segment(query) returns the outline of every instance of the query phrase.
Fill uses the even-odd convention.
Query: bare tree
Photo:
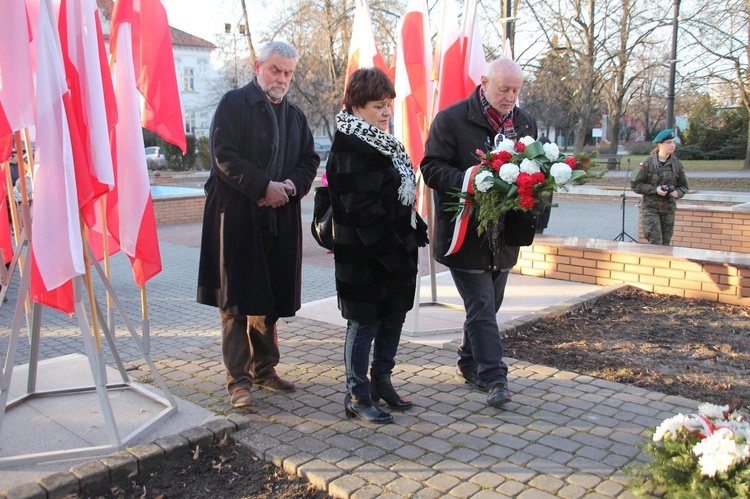
[[[687,52],[684,64],[692,69],[693,74],[703,78],[708,83],[724,83],[731,92],[736,91],[739,102],[746,112],[750,112],[750,73],[747,68],[750,57],[750,0],[729,0],[717,3],[710,0],[699,0],[688,5],[688,9],[683,9],[681,28],[688,45],[700,47],[700,51]],[[748,142],[743,169],[750,170],[750,142]]]

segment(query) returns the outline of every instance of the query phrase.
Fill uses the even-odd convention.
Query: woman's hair
[[[351,114],[354,107],[362,108],[369,102],[395,98],[396,94],[394,86],[385,72],[377,68],[362,68],[355,71],[350,77],[348,81],[344,97],[344,105],[347,111]]]

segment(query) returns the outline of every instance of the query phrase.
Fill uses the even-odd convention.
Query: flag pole
[[[105,196],[101,196],[99,200],[101,215],[102,248],[103,254],[104,271],[106,279],[111,282],[111,273],[107,219],[106,214],[106,203]],[[107,324],[110,331],[114,332],[114,313],[113,300],[109,290],[106,291],[107,309]]]
[[[88,252],[84,249],[88,247],[88,229],[81,217],[81,234],[83,238],[85,274],[85,283],[88,295],[90,313],[91,315],[91,328],[93,333],[96,350],[101,350],[102,346],[99,330],[95,299],[91,274],[91,261]]]

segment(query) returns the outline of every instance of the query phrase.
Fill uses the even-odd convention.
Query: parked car
[[[315,151],[320,157],[321,161],[326,161],[330,152],[331,146],[330,144],[323,144],[319,142],[315,142]]]
[[[154,146],[145,148],[147,166],[149,170],[163,170],[166,166],[166,159],[164,153],[160,147]]]

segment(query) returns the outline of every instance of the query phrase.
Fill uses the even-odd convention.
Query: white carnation
[[[656,429],[652,438],[656,443],[666,438],[671,438],[683,425],[684,427],[686,417],[681,413],[663,421]]]
[[[512,163],[507,163],[500,167],[499,177],[503,180],[509,183],[515,183],[516,180],[520,172],[520,170],[518,166]]]
[[[567,164],[563,163],[554,163],[550,169],[550,173],[554,179],[557,184],[563,184],[571,179],[572,175],[572,169]]]
[[[557,161],[560,155],[559,148],[555,143],[551,142],[549,143],[543,144],[543,149],[547,158],[551,161]]]
[[[705,476],[715,477],[717,473],[725,473],[732,466],[741,462],[748,456],[748,446],[739,444],[732,438],[733,434],[732,431],[726,428],[720,428],[716,432],[697,443],[693,449],[693,453],[699,457],[699,464],[701,468],[701,474]]]
[[[521,161],[520,167],[520,171],[526,173],[530,174],[530,175],[541,171],[540,165],[534,160],[526,158]]]
[[[502,135],[497,135],[495,141],[495,146],[492,152],[497,153],[504,151],[506,151],[512,154],[516,154],[515,146],[515,142],[509,139],[504,138]]]
[[[490,190],[493,185],[492,175],[491,171],[483,170],[476,174],[474,180],[477,191],[486,192]]]
[[[536,141],[536,140],[529,136],[525,136],[521,138],[520,137],[519,142],[520,142],[527,146]]]
[[[699,405],[698,409],[700,413],[712,420],[720,420],[724,419],[723,413],[729,410],[728,404],[721,406],[708,403],[704,403]]]

